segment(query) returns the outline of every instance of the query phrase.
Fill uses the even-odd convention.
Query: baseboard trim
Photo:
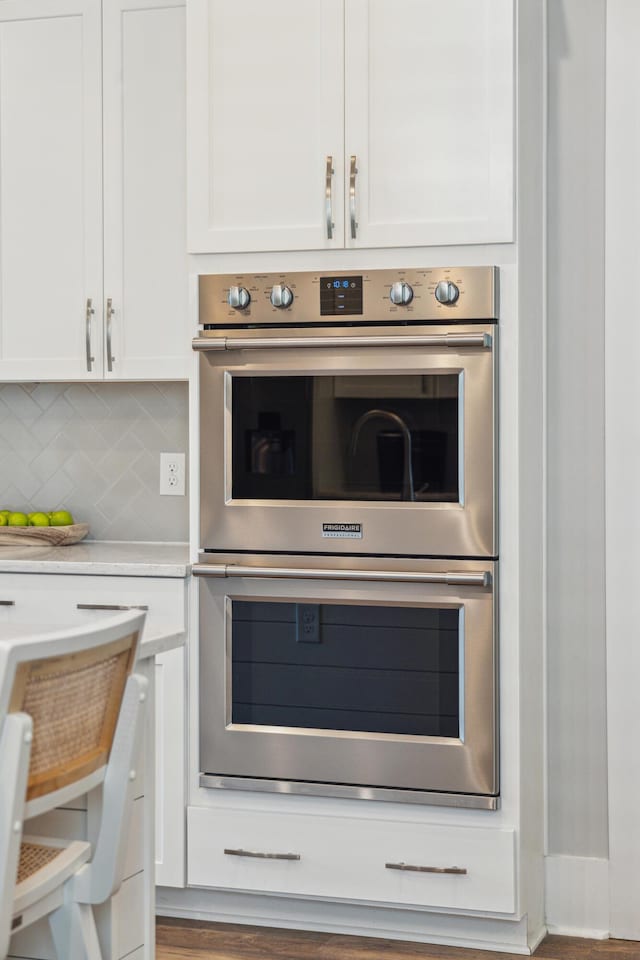
[[[296,930],[309,930],[338,934],[491,950],[528,956],[532,949],[527,942],[527,917],[518,921],[427,913],[422,911],[299,899],[257,894],[210,890],[157,888],[156,915],[213,922],[275,927]]]
[[[545,898],[547,927],[550,933],[593,939],[608,939],[610,930],[609,901],[609,861],[605,859],[564,856],[546,856],[545,861]]]

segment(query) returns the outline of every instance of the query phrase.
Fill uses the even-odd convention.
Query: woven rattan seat
[[[29,843],[21,843],[17,882],[21,883],[57,858],[62,852],[60,849],[39,844]]]
[[[93,623],[29,635],[24,633],[0,639],[0,888],[0,960],[12,954],[27,955],[19,939],[23,929],[47,917],[57,960],[104,960],[92,908],[108,902],[122,884],[126,854],[127,830],[135,797],[136,762],[141,746],[147,680],[133,670],[145,615],[137,611],[96,619]],[[50,819],[51,835],[28,834],[29,822],[86,794],[92,799],[94,816],[87,819],[82,837],[68,838],[55,818]]]

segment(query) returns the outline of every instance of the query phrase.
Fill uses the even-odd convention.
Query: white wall
[[[548,853],[579,857],[604,858],[608,857],[604,575],[604,180],[605,0],[551,0],[549,10],[548,387]]]

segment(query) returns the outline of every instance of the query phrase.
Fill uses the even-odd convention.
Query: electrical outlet
[[[185,496],[185,453],[160,453],[160,495]]]

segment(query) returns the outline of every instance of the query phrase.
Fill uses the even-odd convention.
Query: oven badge
[[[363,523],[322,523],[322,537],[336,539],[363,539]]]

